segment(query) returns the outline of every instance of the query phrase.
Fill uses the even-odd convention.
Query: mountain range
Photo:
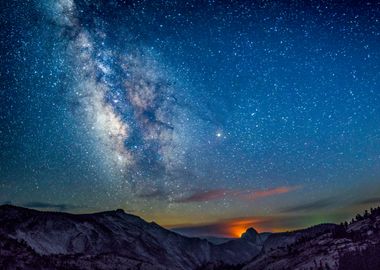
[[[0,210],[0,269],[20,269],[140,269],[144,270],[153,269],[193,270],[204,269],[214,270],[229,269],[259,270],[302,269],[365,269],[380,269],[380,208],[376,208],[362,215],[358,215],[350,223],[334,224],[320,224],[307,229],[281,233],[261,234],[251,227],[239,238],[219,242],[210,240],[184,236],[166,229],[153,222],[149,223],[137,216],[125,213],[122,209],[90,214],[72,214],[60,212],[45,212],[9,205],[1,205]]]

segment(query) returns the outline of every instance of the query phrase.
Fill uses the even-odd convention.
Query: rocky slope
[[[238,264],[248,260],[260,252],[262,243],[257,243],[252,239],[239,239],[216,245],[202,239],[185,237],[165,229],[154,223],[148,223],[136,216],[127,214],[120,210],[91,214],[79,215],[51,212],[44,212],[6,205],[0,207],[0,224],[1,248],[0,265],[5,269],[14,269],[14,265],[21,265],[22,269],[44,269],[38,266],[42,261],[47,269],[56,268],[75,269],[196,269],[209,263],[218,264],[221,260],[225,264]]]
[[[241,269],[250,270],[304,269],[310,270],[335,269],[340,270],[363,269],[373,270],[380,269],[380,255],[375,251],[380,251],[380,209],[378,208],[368,212],[363,216],[357,215],[356,219],[349,224],[333,225],[332,224],[316,226],[306,230],[294,232],[286,234],[275,234],[270,236],[264,245],[262,252]],[[274,248],[273,243],[280,243],[280,245],[276,244]]]

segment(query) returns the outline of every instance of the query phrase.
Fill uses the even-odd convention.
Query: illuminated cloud
[[[278,195],[281,194],[288,193],[295,190],[299,188],[298,186],[283,186],[279,187],[263,190],[240,191],[237,195],[237,197],[238,197],[245,200],[254,200],[260,198]]]
[[[248,190],[226,189],[216,189],[205,191],[200,192],[196,192],[186,197],[180,198],[175,201],[181,203],[198,202],[218,200],[226,198],[230,198],[239,200],[250,201],[255,200],[261,198],[279,195],[281,194],[288,193],[295,190],[299,188],[298,186],[283,186],[262,190]]]

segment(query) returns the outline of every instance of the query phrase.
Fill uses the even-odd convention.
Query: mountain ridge
[[[36,253],[43,256],[103,256],[108,253],[119,255],[124,259],[129,258],[144,262],[152,262],[159,269],[194,269],[208,262],[216,263],[221,260],[230,264],[236,264],[248,259],[259,252],[261,248],[248,241],[239,241],[238,246],[233,242],[216,245],[204,240],[197,238],[186,237],[166,229],[154,223],[149,223],[136,216],[127,214],[120,210],[103,212],[92,214],[74,214],[55,212],[45,212],[7,205],[0,207],[0,234],[11,239],[24,243]],[[128,262],[131,269],[136,266],[136,262]],[[149,264],[145,263],[141,269],[150,269]],[[241,252],[242,247],[247,251]],[[109,269],[104,267],[100,269]]]
[[[380,250],[380,208],[371,209],[362,216],[358,214],[351,223],[333,224],[319,224],[305,229],[288,232],[267,234],[259,234],[254,228],[250,228],[239,238],[216,244],[201,238],[184,236],[164,228],[154,222],[147,222],[138,216],[126,213],[121,209],[88,214],[74,214],[50,211],[41,211],[9,205],[1,205],[0,210],[0,265],[3,269],[81,269],[97,269],[101,270],[116,269],[141,269],[145,270],[162,269],[205,269],[209,270],[236,269],[252,270],[311,269],[319,270],[324,269],[348,270],[355,269],[380,269],[380,263],[374,255],[362,255],[369,249]],[[371,261],[375,265],[379,264],[379,268],[368,268],[365,261]],[[353,265],[360,266],[360,268],[348,268]]]

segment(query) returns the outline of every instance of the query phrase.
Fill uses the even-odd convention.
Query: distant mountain
[[[140,269],[207,270],[238,269],[251,270],[312,269],[316,270],[327,269],[345,270],[358,269],[380,269],[380,208],[373,209],[362,216],[358,215],[350,224],[322,224],[307,229],[284,233],[260,234],[250,227],[240,238],[224,241],[220,244],[214,244],[204,239],[186,237],[165,229],[154,223],[149,223],[136,216],[127,214],[122,210],[80,215],[54,212],[43,212],[4,204],[0,209],[0,269],[100,269]]]
[[[228,242],[235,239],[236,238],[226,238],[220,237],[208,236],[204,236],[199,238],[204,239],[214,244],[220,244]]]

